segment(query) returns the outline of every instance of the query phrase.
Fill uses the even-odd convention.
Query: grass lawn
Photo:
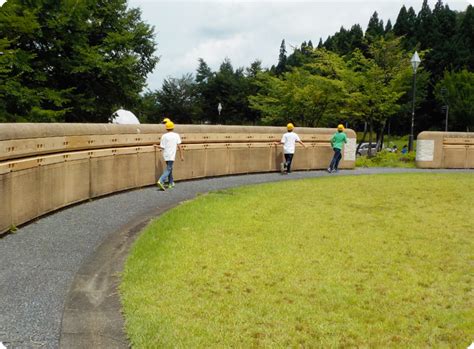
[[[165,214],[148,226],[132,248],[124,270],[121,292],[127,332],[134,348],[278,347],[465,348],[474,340],[474,296],[473,292],[474,262],[474,174],[393,174],[387,175],[333,177],[268,184],[215,192],[185,203]]]

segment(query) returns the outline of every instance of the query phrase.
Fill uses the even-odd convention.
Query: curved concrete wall
[[[115,192],[154,184],[162,172],[164,165],[160,150],[155,148],[165,130],[163,125],[64,124],[0,124],[0,232],[6,232],[10,227],[22,224],[44,214],[68,205]],[[272,143],[279,140],[286,129],[279,127],[176,125],[176,131],[182,136],[185,162],[177,161],[174,170],[174,177],[178,180],[246,173],[277,171],[283,158],[281,146],[275,147]],[[296,128],[296,132],[307,145],[306,149],[298,146],[293,164],[294,170],[325,169],[332,156],[329,140],[335,129]],[[347,130],[349,141],[343,153],[340,168],[355,168],[355,132]]]
[[[419,133],[417,139],[416,166],[420,168],[474,168],[474,133],[460,132],[436,132],[427,131]]]

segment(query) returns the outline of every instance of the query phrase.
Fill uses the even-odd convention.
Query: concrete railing
[[[152,145],[159,144],[159,139],[165,131],[163,125],[62,124],[0,124],[0,232],[8,231],[12,227],[20,225],[44,214],[75,203],[115,192],[154,184],[165,166],[160,151]],[[235,174],[278,171],[282,157],[282,147],[273,145],[286,130],[280,127],[208,126],[195,125],[176,125],[176,131],[182,136],[185,162],[177,161],[174,170],[174,179],[179,180]],[[298,146],[292,167],[296,170],[325,169],[332,156],[329,140],[335,129],[296,128],[296,132],[307,145],[306,149]],[[340,168],[355,168],[355,132],[347,130],[349,141],[344,150]]]
[[[438,132],[424,131],[419,134],[417,138],[416,166],[420,168],[474,168],[474,133],[460,132]]]

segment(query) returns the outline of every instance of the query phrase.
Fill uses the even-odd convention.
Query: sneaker
[[[330,169],[329,167],[327,170],[328,173],[331,173],[332,171],[331,167]]]
[[[174,183],[170,183],[168,186],[168,189],[172,189],[176,186],[175,185]]]
[[[159,190],[165,191],[165,188],[162,182],[158,181],[157,184],[157,186],[161,189]]]

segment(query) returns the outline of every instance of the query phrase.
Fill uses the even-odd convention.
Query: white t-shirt
[[[283,143],[283,148],[284,154],[294,154],[295,152],[295,144],[297,141],[301,141],[299,137],[296,133],[292,132],[287,132],[282,136],[281,143]]]
[[[181,140],[180,135],[172,131],[165,133],[161,138],[160,145],[160,147],[165,150],[163,150],[163,156],[165,161],[175,161],[176,153],[178,144],[181,144]]]

